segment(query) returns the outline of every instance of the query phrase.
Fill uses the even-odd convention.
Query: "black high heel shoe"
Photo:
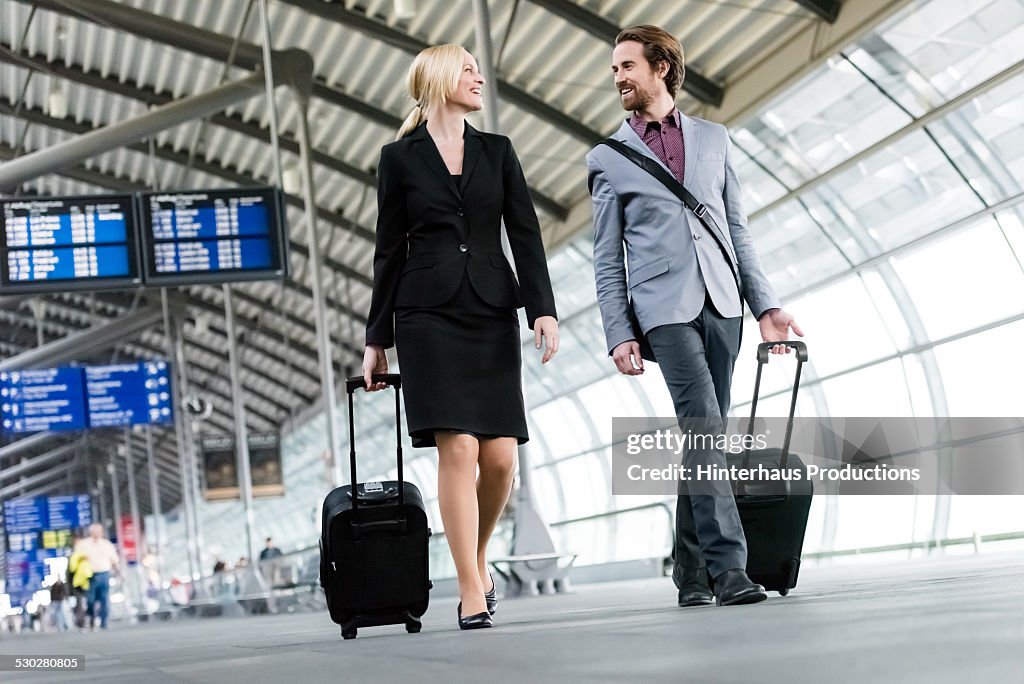
[[[457,608],[458,622],[460,629],[465,630],[488,628],[492,627],[493,623],[490,615],[487,611],[464,617],[462,615],[462,604],[460,600]]]
[[[488,613],[492,616],[496,611],[497,604],[496,591],[496,586],[492,574],[488,573],[492,584],[492,589],[484,594]]]

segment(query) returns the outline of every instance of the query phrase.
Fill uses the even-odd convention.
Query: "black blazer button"
[[[457,211],[457,215],[461,217],[464,216],[464,209],[460,207]]]
[[[463,253],[467,252],[469,248],[468,245],[464,244],[460,244],[459,247],[459,251]]]

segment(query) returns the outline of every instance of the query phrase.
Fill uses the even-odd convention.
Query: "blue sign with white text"
[[[31,432],[53,430],[77,430],[86,428],[86,415],[83,397],[84,389],[81,368],[55,368],[0,372],[0,424],[6,432]]]
[[[86,367],[85,374],[90,426],[95,428],[139,424],[169,424],[173,422],[169,366],[165,361]]]

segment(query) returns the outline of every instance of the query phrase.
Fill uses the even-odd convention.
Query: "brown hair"
[[[685,74],[685,65],[684,52],[682,46],[678,40],[662,28],[652,25],[637,25],[622,30],[615,39],[615,45],[628,41],[634,41],[642,44],[645,57],[652,68],[656,70],[659,62],[665,62],[669,67],[664,79],[666,87],[670,95],[674,98],[677,91],[683,82]]]

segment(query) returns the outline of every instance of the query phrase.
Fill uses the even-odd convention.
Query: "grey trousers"
[[[693,425],[693,419],[706,419],[706,430],[717,433],[724,429],[724,418],[728,415],[732,375],[740,344],[742,318],[722,318],[710,303],[706,303],[701,314],[689,323],[660,326],[648,332],[647,337],[671,395],[680,427]],[[681,482],[677,502],[673,577],[678,587],[706,582],[705,568],[714,578],[727,570],[746,567],[747,548],[744,534],[729,482],[725,480],[701,485],[701,494],[690,494],[685,482]],[[683,465],[692,469],[699,465],[727,466],[724,454],[717,449],[692,449],[685,452]]]

